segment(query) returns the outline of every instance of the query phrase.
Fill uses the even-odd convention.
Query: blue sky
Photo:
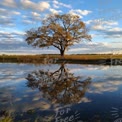
[[[86,24],[90,31],[89,32],[92,36],[92,42],[81,42],[80,44],[76,44],[69,49],[66,53],[68,54],[101,53],[118,53],[116,54],[122,53],[122,9],[121,4],[122,6],[122,1],[120,0],[91,0],[93,1],[87,0],[1,0],[0,5],[0,54],[31,54],[52,53],[59,53],[56,48],[50,47],[49,49],[45,48],[44,49],[34,48],[30,46],[28,46],[24,40],[25,38],[25,31],[30,29],[39,27],[41,24],[41,20],[47,16],[47,15],[52,14],[58,13],[61,14],[67,13],[79,15],[81,18]]]

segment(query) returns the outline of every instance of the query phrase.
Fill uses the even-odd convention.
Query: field
[[[110,63],[111,60],[115,61],[114,62],[118,60],[119,63],[122,64],[122,54],[115,55],[111,54],[84,54],[70,55],[66,55],[63,57],[59,56],[61,55],[55,54],[50,54],[34,55],[8,55],[2,54],[4,55],[0,55],[0,62],[7,63],[7,62],[14,63],[60,63],[66,61],[64,62],[73,63],[78,63],[99,64],[103,62],[103,64],[106,60],[106,63]]]

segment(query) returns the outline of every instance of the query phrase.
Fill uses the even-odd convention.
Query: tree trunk
[[[60,54],[63,58],[64,57],[65,51],[66,50],[60,50]]]

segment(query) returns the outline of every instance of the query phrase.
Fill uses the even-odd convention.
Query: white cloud
[[[8,50],[2,50],[0,51],[0,54],[9,54],[9,55],[17,54],[17,55],[20,55],[23,54],[23,55],[27,55],[27,54],[34,55],[34,54],[51,54],[52,53],[52,54],[58,54],[57,50],[43,50],[41,49],[39,50],[39,49],[36,50],[28,47],[21,48],[21,46],[17,46],[18,49],[12,49],[11,51],[9,48]],[[15,45],[14,45],[15,46]],[[20,48],[21,48],[21,49]],[[25,49],[25,50],[24,50]]]
[[[89,49],[87,48],[72,48],[74,49],[69,49],[68,53],[69,51],[69,53],[73,52],[84,51]]]
[[[16,15],[20,15],[21,13],[20,12],[11,10],[11,11],[6,9],[0,8],[0,14],[3,15],[10,15],[8,16]]]
[[[17,5],[14,0],[2,0],[4,1],[0,3],[3,5],[9,7],[17,7]]]
[[[81,15],[72,11],[69,11],[69,14],[74,15],[76,15],[80,17],[81,18],[83,18]]]
[[[53,0],[54,5],[55,4],[56,4],[60,3],[56,0]]]
[[[122,31],[122,28],[116,27],[114,28],[109,29],[109,31],[113,31],[118,32]]]
[[[20,15],[22,13],[15,11],[10,12],[15,15]]]
[[[120,38],[121,40],[122,36],[122,28],[114,27],[116,28],[112,27],[114,28],[110,27],[112,28],[104,28],[101,32],[100,30],[101,34],[103,33],[105,38]]]
[[[60,7],[56,4],[53,4],[53,7],[57,9]]]
[[[3,25],[4,27],[7,26],[15,26],[14,20],[14,16],[18,16],[22,14],[21,13],[17,11],[11,10],[12,11],[2,8],[0,8],[0,16],[1,14],[0,19],[0,24],[1,28]]]
[[[112,26],[118,25],[118,22],[116,21],[105,21],[105,20],[101,18],[102,19],[99,19],[89,20],[85,22],[87,24],[98,25],[105,26],[109,26],[107,27]]]
[[[38,22],[36,21],[41,21],[42,19],[41,15],[39,13],[35,12],[31,12],[32,18],[30,21],[32,20],[33,21]]]
[[[25,19],[26,20],[21,21],[25,24],[35,24],[35,21]]]
[[[40,14],[34,11],[33,11],[27,14],[22,16],[23,20],[21,21],[25,24],[37,24],[38,26],[38,21],[40,24],[43,17],[42,18],[42,14]]]
[[[87,15],[92,12],[87,10],[82,10],[78,9],[73,11],[76,12],[82,15]]]
[[[92,11],[86,10],[75,9],[74,11],[73,9],[69,11],[75,13],[82,15],[87,15],[91,13],[92,13]]]
[[[118,27],[119,23],[116,21],[111,21],[113,20],[107,21],[106,21],[102,19],[97,19],[93,20],[89,20],[85,22],[89,27],[90,25],[90,29],[96,31],[97,35],[96,33],[97,37],[108,38],[122,38],[122,28]]]
[[[114,52],[118,51],[122,52],[121,50],[121,46],[120,49],[118,46],[118,48],[111,46],[111,44],[107,42],[80,42],[82,43],[75,44],[75,45],[70,47],[70,49],[65,53],[70,54],[98,54],[113,53],[111,52],[113,49]]]
[[[53,14],[58,14],[63,12],[60,10],[50,9],[50,12]]]
[[[112,80],[114,81],[107,81],[103,82],[105,81],[101,82],[93,82],[90,89],[89,90],[90,93],[99,93],[100,94],[107,91],[107,92],[111,92],[116,91],[118,90],[118,86],[121,86],[122,84],[122,82],[120,81],[116,81]]]
[[[54,8],[60,8],[60,5],[62,7],[71,8],[71,5],[62,3],[56,0],[53,0],[53,4]]]
[[[73,9],[68,12],[73,15],[77,15],[80,16],[81,19],[82,17],[87,15],[91,13],[92,13],[92,11],[86,10],[75,9],[74,11]]]
[[[48,2],[44,2],[44,1],[36,3],[29,0],[21,0],[22,7],[26,9],[30,9],[38,11],[42,11],[41,12],[47,9],[49,9],[50,5]]]
[[[96,30],[104,30],[104,26],[100,25],[94,25],[94,27],[93,25],[91,29]]]
[[[11,43],[16,44],[14,43],[22,41],[22,37],[24,36],[24,33],[19,31],[8,32],[6,31],[0,31],[0,44],[8,44],[8,42]]]
[[[36,12],[31,12],[34,17],[41,17],[39,16],[41,15]]]
[[[104,24],[112,26],[114,25],[118,25],[118,22],[116,21],[103,21],[102,24]]]
[[[4,6],[11,7],[15,7],[20,9],[24,9],[22,8],[26,9],[30,9],[38,11],[42,11],[41,12],[45,10],[50,8],[50,4],[49,3],[44,1],[38,2],[34,2],[31,0],[21,0],[18,2],[13,1],[15,0],[3,0],[0,4]]]
[[[12,20],[13,20],[13,18],[5,16],[1,16],[0,21],[0,26],[5,28],[6,25],[6,27],[11,26],[15,26],[15,25]],[[2,29],[3,29],[3,28],[2,27]]]

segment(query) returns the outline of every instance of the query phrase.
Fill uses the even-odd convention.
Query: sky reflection
[[[59,108],[62,107],[61,100],[59,101],[61,102],[51,102],[50,99],[47,99],[45,95],[46,95],[45,92],[42,92],[42,87],[40,90],[37,88],[33,88],[27,87],[27,84],[28,80],[26,79],[28,75],[29,74],[35,71],[40,71],[38,70],[54,72],[61,67],[57,64],[55,65],[47,66],[41,65],[37,66],[29,64],[0,64],[0,69],[1,67],[0,74],[0,105],[1,109],[0,110],[6,110],[10,112],[26,112],[29,110],[35,109],[43,113],[45,112],[43,111],[55,111]],[[86,120],[85,119],[84,117],[91,116],[97,112],[98,111],[103,115],[104,111],[110,113],[110,109],[113,107],[120,107],[122,102],[121,100],[122,92],[122,74],[121,76],[122,67],[120,66],[106,66],[90,65],[70,64],[66,64],[65,67],[69,70],[67,70],[69,74],[73,74],[71,75],[77,77],[79,76],[83,78],[82,79],[86,80],[89,76],[91,79],[91,83],[90,83],[88,88],[84,95],[81,97],[82,99],[74,104],[70,105],[74,109],[79,110],[84,116],[82,119]],[[62,93],[59,95],[62,95],[63,91]],[[89,113],[91,112],[92,114]]]

